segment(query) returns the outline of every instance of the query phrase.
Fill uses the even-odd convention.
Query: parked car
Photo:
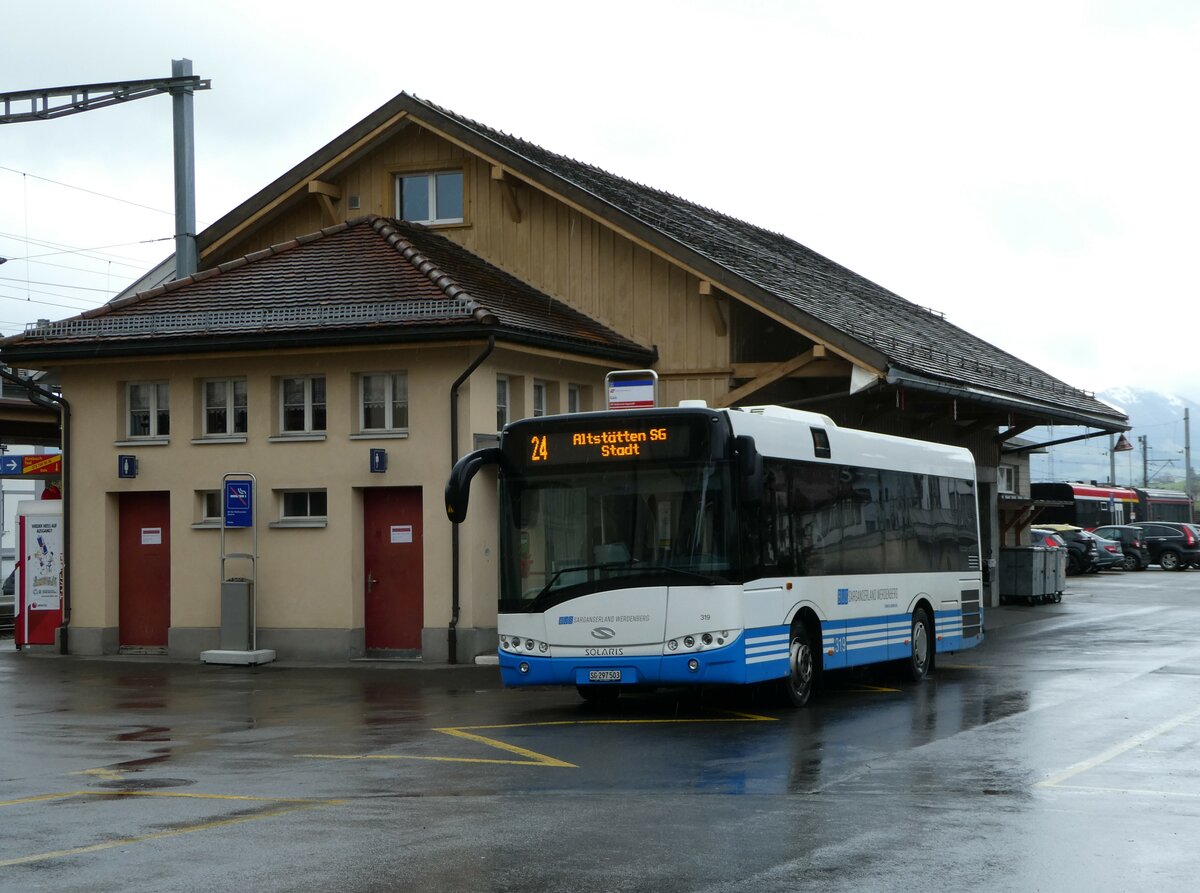
[[[5,580],[0,590],[0,628],[13,625],[15,614],[15,567]]]
[[[1124,569],[1129,570],[1145,570],[1152,561],[1150,551],[1146,544],[1144,531],[1139,527],[1131,525],[1108,525],[1093,529],[1093,533],[1110,540],[1120,541],[1124,557]]]
[[[1142,529],[1152,562],[1167,570],[1184,570],[1193,563],[1200,563],[1200,529],[1194,525],[1182,522],[1152,521],[1148,522],[1134,522],[1130,525]]]
[[[1067,575],[1077,575],[1091,571],[1097,559],[1098,548],[1096,539],[1088,534],[1083,529],[1073,525],[1059,524],[1044,524],[1032,529],[1057,534],[1064,542],[1068,551],[1067,562]]]
[[[1057,548],[1066,549],[1066,543],[1061,537],[1051,531],[1037,528],[1032,528],[1031,532],[1031,545],[1049,548]]]
[[[1081,531],[1085,534],[1095,539],[1097,544],[1097,555],[1090,572],[1097,572],[1101,570],[1124,568],[1124,555],[1122,545],[1119,540],[1106,538],[1097,534],[1093,531]]]

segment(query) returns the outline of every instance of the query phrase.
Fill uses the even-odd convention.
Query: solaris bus
[[[714,410],[695,400],[676,407],[582,413],[524,419],[505,426],[498,446],[478,450],[457,461],[446,487],[447,516],[457,524],[466,516],[471,478],[484,466],[499,468],[499,665],[505,685],[574,685],[586,700],[610,699],[626,689],[659,686],[771,683],[795,706],[807,704],[822,671],[888,661],[900,662],[909,678],[920,680],[931,670],[937,654],[973,647],[983,641],[981,564],[974,459],[965,448],[843,428],[824,415],[772,406]]]

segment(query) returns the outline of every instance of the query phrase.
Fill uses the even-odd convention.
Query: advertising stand
[[[18,505],[19,548],[14,626],[14,643],[19,648],[29,646],[53,646],[56,642],[56,633],[62,623],[62,606],[65,560],[63,552],[63,517],[62,502],[55,500],[21,501]]]

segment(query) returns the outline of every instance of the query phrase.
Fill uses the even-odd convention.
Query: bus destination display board
[[[557,425],[552,428],[531,424],[509,434],[510,439],[505,446],[506,452],[527,468],[547,466],[685,459],[691,456],[695,444],[693,423],[689,421],[669,421],[657,419],[644,426],[623,425],[615,421],[609,425],[599,426],[592,424],[585,426]]]

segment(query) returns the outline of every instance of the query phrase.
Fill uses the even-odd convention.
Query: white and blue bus
[[[506,425],[498,446],[473,452],[457,462],[446,487],[447,514],[456,523],[465,518],[471,479],[481,467],[498,465],[501,581],[498,610],[499,664],[505,685],[573,685],[588,700],[613,698],[628,687],[777,683],[788,703],[806,704],[823,670],[897,660],[914,681],[926,676],[938,654],[973,647],[983,641],[981,560],[973,457],[963,448],[843,428],[824,415],[772,406],[716,410],[691,400],[675,407],[534,417]]]

